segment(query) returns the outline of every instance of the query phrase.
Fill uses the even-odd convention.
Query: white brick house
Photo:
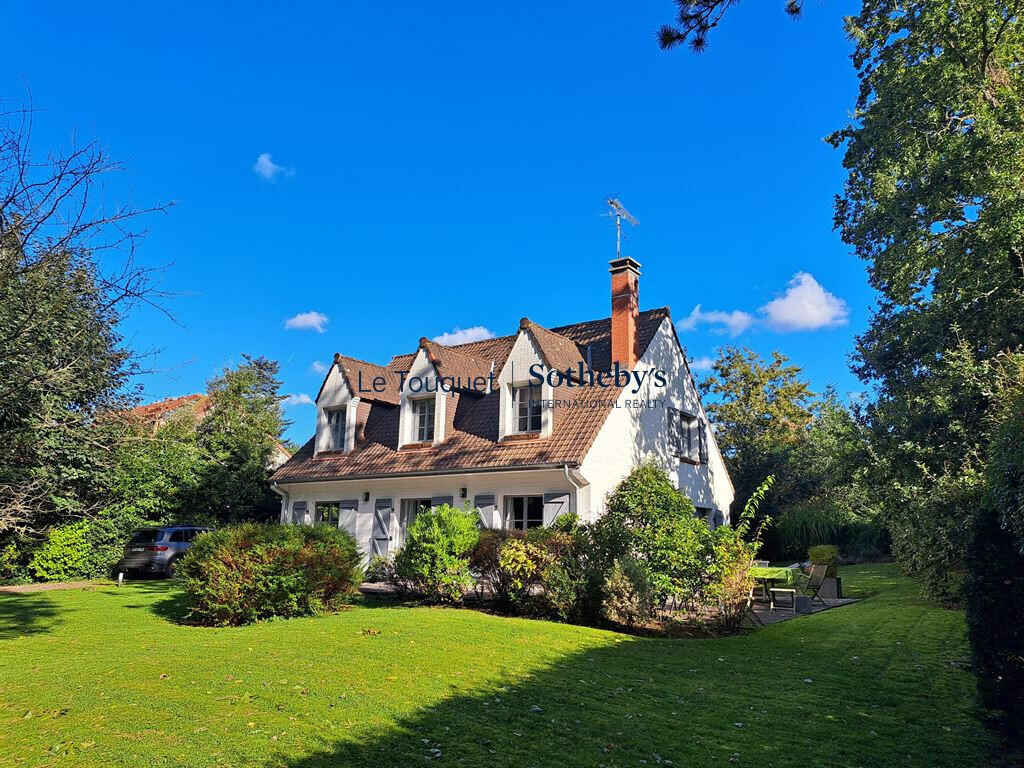
[[[272,476],[273,487],[282,499],[281,522],[301,524],[336,523],[353,533],[366,553],[386,555],[402,545],[408,524],[422,507],[445,502],[476,507],[484,526],[521,528],[547,524],[564,512],[575,512],[587,522],[603,514],[607,494],[645,457],[656,460],[712,526],[728,522],[733,489],[667,308],[638,311],[639,264],[626,257],[612,262],[612,317],[547,330],[524,317],[516,334],[469,344],[446,347],[423,338],[416,353],[396,356],[384,367],[337,354],[317,397],[317,434]],[[608,381],[616,370],[631,373],[628,387]]]

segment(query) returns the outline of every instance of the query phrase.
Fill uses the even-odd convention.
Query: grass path
[[[154,581],[84,590],[0,595],[0,766],[292,766],[400,766],[426,764],[478,766],[787,766],[929,766],[983,766],[992,747],[974,708],[974,688],[966,663],[963,614],[924,603],[890,565],[844,568],[844,587],[868,600],[737,637],[717,639],[641,639],[595,629],[490,616],[471,611],[367,604],[335,616],[276,622],[238,629],[204,629],[177,625],[170,620],[180,608],[175,585]]]

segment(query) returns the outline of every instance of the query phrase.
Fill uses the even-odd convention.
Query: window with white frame
[[[676,456],[690,463],[698,464],[707,462],[707,449],[705,433],[705,425],[702,420],[697,417],[673,408],[669,408],[669,425],[671,445]]]
[[[346,423],[346,408],[341,408],[326,411],[328,427],[328,443],[327,450],[344,450],[345,443]]]
[[[541,432],[541,391],[539,387],[534,385],[512,386],[513,431],[519,433]]]
[[[434,398],[422,398],[411,401],[412,413],[412,434],[413,442],[432,442],[434,438]]]
[[[505,497],[505,527],[509,529],[525,530],[542,526],[544,510],[543,497],[539,496],[513,496]]]

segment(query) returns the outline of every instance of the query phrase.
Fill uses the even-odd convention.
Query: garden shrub
[[[213,626],[239,625],[276,617],[309,616],[338,610],[355,592],[362,578],[360,565],[361,556],[354,538],[347,532],[326,525],[304,526],[247,523],[230,526],[199,536],[183,558],[178,570],[190,609],[190,619],[198,623]]]
[[[812,564],[824,564],[827,566],[826,577],[834,578],[838,576],[837,567],[839,556],[839,548],[833,545],[814,545],[808,548],[808,558]]]
[[[785,510],[776,521],[766,545],[773,559],[795,559],[804,555],[810,546],[821,541],[835,542],[844,558],[860,561],[876,560],[889,554],[889,536],[877,509],[870,506],[871,500],[865,499],[861,488],[857,488],[834,489],[827,497],[816,497],[792,506]]]
[[[430,601],[459,603],[473,582],[469,567],[470,557],[479,538],[478,514],[469,508],[460,509],[444,504],[420,513],[408,529],[406,542],[395,556],[395,574]]]
[[[364,580],[368,582],[386,582],[387,576],[389,559],[376,554],[370,559],[365,568]]]
[[[736,529],[729,527],[720,527],[713,532],[713,555],[708,571],[708,580],[703,593],[705,605],[714,609],[711,620],[718,630],[731,633],[739,631],[747,608],[747,602],[753,582],[750,572],[753,559],[757,552],[758,542],[747,542]]]
[[[1024,394],[1020,378],[1016,377],[999,403],[986,471],[986,502],[975,513],[967,554],[967,576],[965,589],[968,630],[977,682],[983,703],[995,714],[995,722],[1018,750],[1024,750],[1024,633],[1021,629],[1024,624],[1024,441]]]
[[[756,530],[749,530],[756,518],[759,506],[775,482],[775,476],[769,475],[752,493],[734,526],[721,526],[711,533],[712,551],[708,567],[708,580],[703,593],[705,604],[715,608],[713,620],[719,630],[727,632],[739,632],[746,613],[748,599],[753,582],[750,570],[759,549],[763,530],[770,520],[765,516]]]
[[[969,540],[971,523],[978,509],[984,505],[986,493],[984,475],[977,467],[965,464],[948,473],[932,478],[930,487],[920,489],[908,497],[907,502],[888,514],[893,555],[906,573],[919,579],[925,593],[945,605],[953,606],[962,604],[965,569],[965,541]]]
[[[498,559],[498,571],[505,595],[510,604],[521,606],[528,597],[531,589],[539,580],[545,563],[545,552],[540,546],[518,538],[513,537],[506,540],[500,551]]]
[[[110,577],[114,566],[120,558],[126,535],[111,517],[98,517],[67,524],[51,529],[42,544],[34,550],[28,563],[28,571],[36,581],[64,581],[103,578]]]
[[[984,704],[996,714],[996,722],[1009,737],[1024,747],[1024,630],[1024,557],[1015,538],[1001,525],[998,513],[990,507],[981,509],[975,517],[970,544],[967,551],[968,573],[965,589],[968,631],[977,683]]]
[[[692,502],[673,486],[665,471],[650,461],[633,469],[608,497],[606,512],[593,527],[599,564],[607,575],[616,560],[630,558],[645,562],[656,592],[663,599],[671,594],[683,594],[684,599],[692,598],[701,571],[708,531],[706,522],[696,519]]]
[[[658,594],[654,575],[647,564],[635,558],[625,557],[615,560],[604,584],[603,614],[606,619],[632,627],[649,621],[654,615],[659,603]]]
[[[551,529],[536,528],[526,532],[514,530],[485,530],[480,532],[479,540],[473,551],[470,562],[471,568],[480,583],[488,586],[497,607],[503,609],[524,609],[532,587],[540,582],[546,563],[551,558],[549,553],[559,534]]]
[[[563,621],[586,623],[594,623],[600,620],[602,613],[603,589],[606,578],[604,559],[597,550],[597,546],[591,526],[578,525],[569,532],[561,533],[547,541],[548,560],[540,577],[541,588],[540,603],[548,615]]]
[[[14,540],[0,546],[0,584],[13,584],[30,581],[26,563],[27,553]]]
[[[987,468],[988,484],[995,508],[1003,527],[1016,543],[1020,552],[1024,555],[1024,384],[1017,382],[1017,393],[1004,396],[1003,409],[1006,415],[1001,418],[995,431]]]

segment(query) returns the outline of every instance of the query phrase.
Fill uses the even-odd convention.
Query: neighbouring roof
[[[498,440],[500,392],[494,391],[478,397],[458,393],[448,401],[448,409],[454,409],[442,443],[428,447],[398,448],[399,414],[397,385],[393,395],[368,401],[361,394],[358,415],[362,437],[348,453],[328,452],[314,456],[314,439],[310,439],[271,479],[278,483],[450,471],[512,468],[522,466],[581,464],[616,398],[598,387],[573,388],[560,395],[577,399],[576,407],[555,409],[551,435],[544,437]],[[611,369],[610,317],[549,329],[525,321],[549,366],[574,367],[589,354],[594,370]],[[482,363],[500,372],[517,336],[512,335],[448,347],[427,341],[427,353],[451,370],[482,370]],[[642,356],[669,311],[667,307],[640,312],[637,319],[638,349]],[[409,371],[416,353],[395,356],[385,367],[361,363],[379,370],[387,369],[397,381],[399,373]]]
[[[192,394],[188,395],[170,398],[146,405],[138,406],[125,411],[126,415],[145,423],[152,423],[162,421],[183,408],[192,408],[197,418],[201,419],[210,406],[209,396],[204,394]]]
[[[151,404],[134,407],[123,412],[129,419],[145,425],[154,425],[155,430],[175,414],[187,408],[191,409],[197,421],[204,419],[212,406],[212,401],[209,395],[199,393],[165,399]],[[294,454],[285,445],[275,438],[274,450],[281,459],[275,463],[279,466]]]

